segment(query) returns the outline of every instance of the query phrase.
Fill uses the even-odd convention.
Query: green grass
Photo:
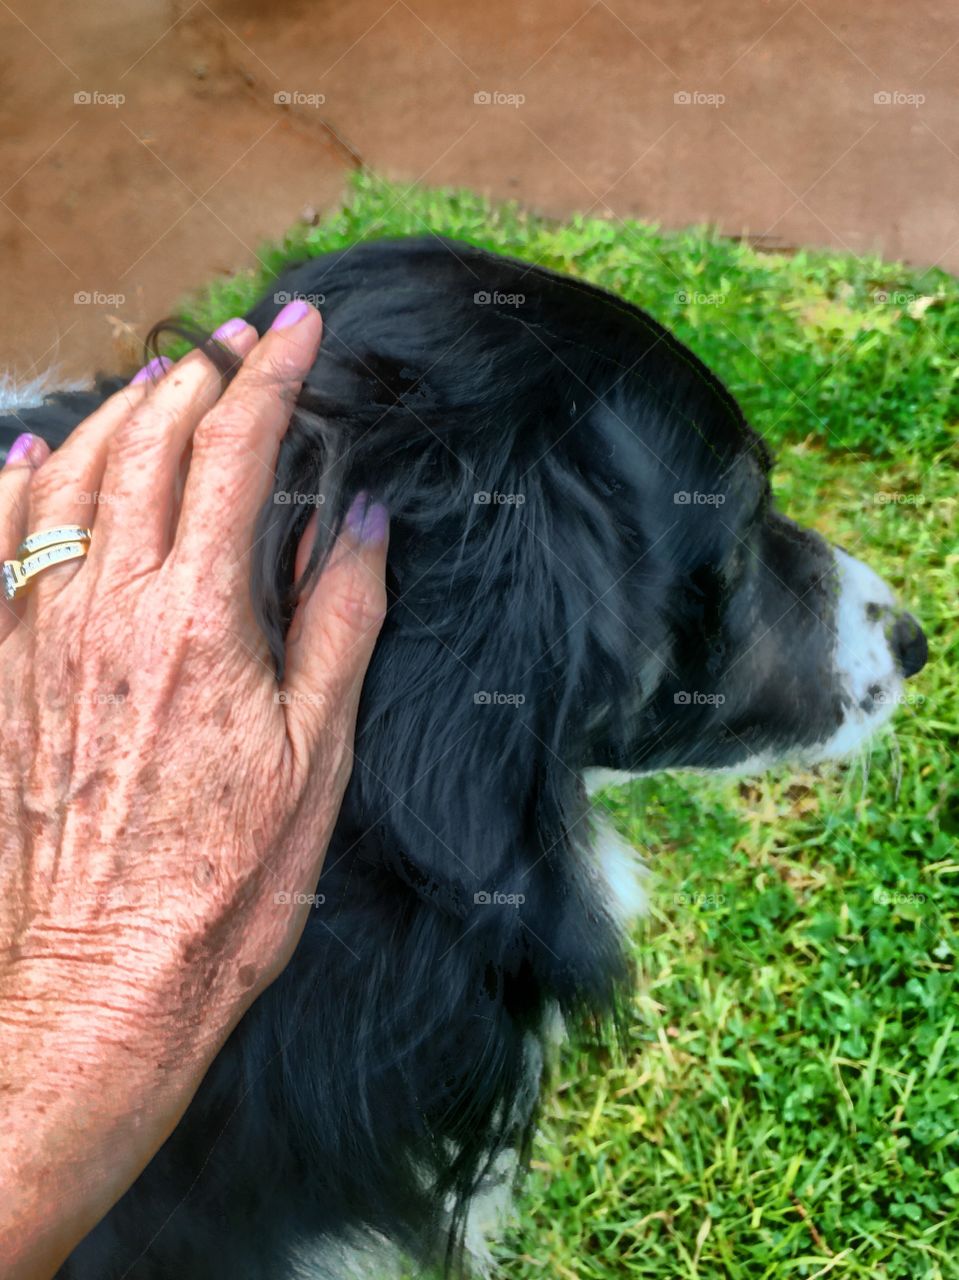
[[[700,228],[674,233],[639,223],[575,219],[561,226],[462,192],[403,189],[364,175],[343,211],[262,251],[262,268],[221,283],[187,308],[193,319],[213,323],[243,309],[285,261],[373,237],[437,231],[582,276],[634,300],[671,327],[724,379],[780,456],[776,485],[783,509],[865,558],[894,584],[928,631],[932,657],[888,734],[872,748],[870,761],[736,782],[677,776],[642,781],[600,797],[616,823],[644,852],[655,874],[652,915],[636,932],[637,995],[631,1035],[622,1049],[582,1039],[562,1053],[516,1224],[498,1251],[509,1280],[659,1280],[822,1276],[930,1280],[959,1276],[959,890],[957,710],[953,681],[958,556],[956,464],[959,286],[945,274],[822,252],[773,257]]]

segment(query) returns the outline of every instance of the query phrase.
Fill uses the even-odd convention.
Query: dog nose
[[[904,677],[908,678],[919,672],[925,666],[928,656],[928,644],[924,633],[916,618],[905,612],[898,615],[893,625],[890,635],[890,643],[892,651]]]

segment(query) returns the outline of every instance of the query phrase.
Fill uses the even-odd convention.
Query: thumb
[[[351,745],[361,687],[386,611],[385,571],[388,539],[388,512],[363,492],[355,498],[322,574],[297,606],[288,635],[283,701],[292,740],[298,739],[311,758],[322,734],[332,730]],[[316,512],[305,531],[297,554],[296,577],[305,568],[316,531]]]

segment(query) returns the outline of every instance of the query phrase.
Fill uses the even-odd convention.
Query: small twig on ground
[[[798,1197],[794,1193],[790,1193],[790,1197],[798,1213],[806,1224],[815,1246],[832,1258],[834,1254],[818,1230],[807,1210]]]

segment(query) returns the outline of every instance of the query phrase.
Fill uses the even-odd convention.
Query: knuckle
[[[281,347],[262,349],[258,352],[256,362],[256,374],[258,382],[267,385],[283,402],[292,402],[296,399],[304,372],[303,361],[296,348],[285,342]]]
[[[18,521],[25,516],[34,473],[27,466],[13,466],[0,470],[0,493],[5,511],[10,512]]]
[[[324,610],[333,622],[353,632],[365,633],[379,630],[386,615],[385,588],[372,580],[352,577],[341,588],[334,592],[324,606]]]
[[[54,455],[46,461],[45,465],[32,473],[30,477],[30,499],[31,507],[43,508],[63,500],[75,498],[79,482],[75,470],[69,465]]]
[[[255,438],[261,428],[260,416],[254,407],[242,400],[221,401],[216,408],[205,415],[194,432],[193,449],[195,454],[232,448],[245,445]]]
[[[171,432],[176,422],[176,415],[171,407],[153,400],[146,402],[116,427],[110,441],[109,452],[116,459],[122,461],[128,458],[141,459],[145,452],[152,451]]]

